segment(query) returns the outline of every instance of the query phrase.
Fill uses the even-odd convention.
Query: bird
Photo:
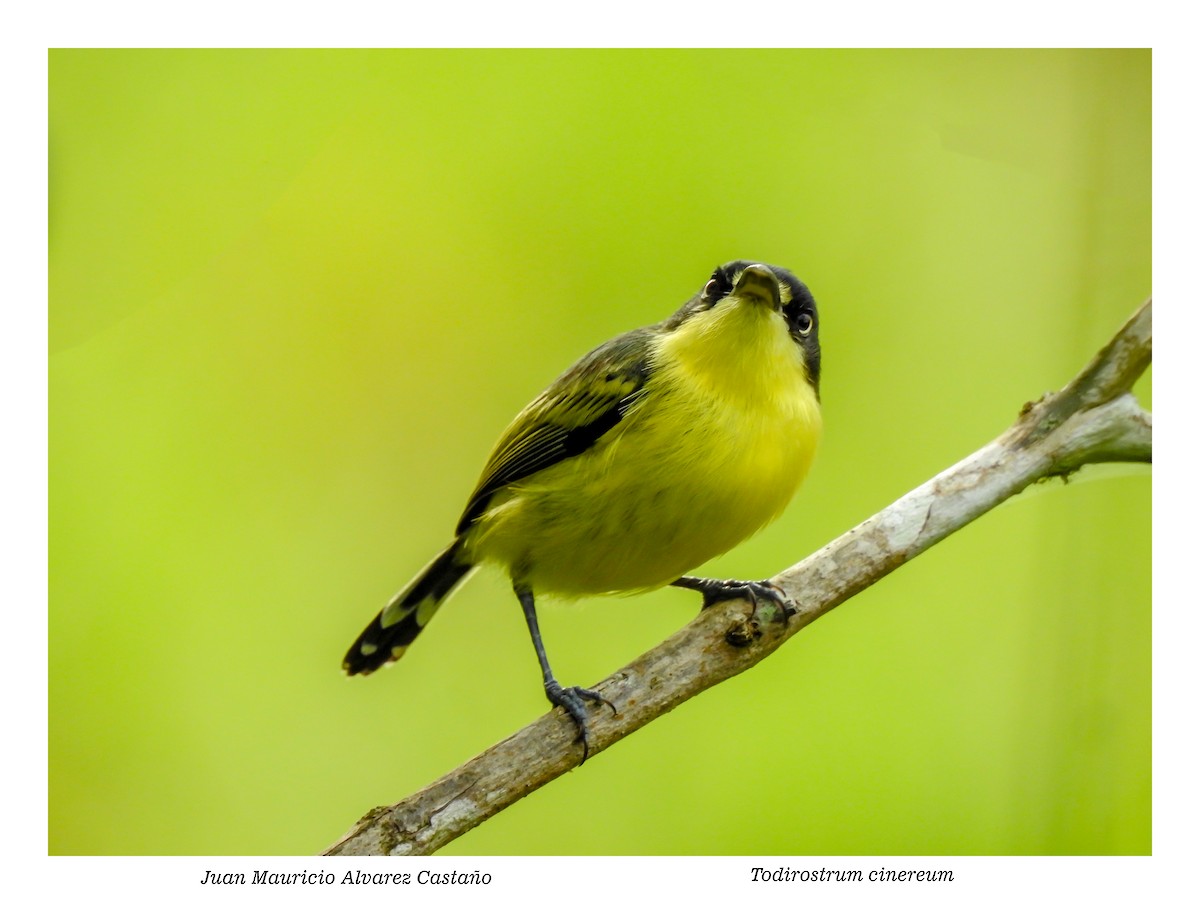
[[[585,354],[520,411],[495,444],[455,529],[453,540],[383,607],[346,653],[342,667],[347,675],[367,675],[401,657],[453,591],[480,565],[504,569],[520,604],[542,673],[544,696],[573,719],[585,762],[590,748],[586,702],[613,705],[593,689],[561,685],[551,670],[538,624],[534,597],[570,598],[637,593],[672,584],[701,592],[704,608],[729,598],[788,600],[769,582],[694,577],[687,573],[751,536],[781,514],[810,469],[822,431],[820,392],[821,353],[816,303],[808,287],[783,267],[737,259],[715,268],[700,290],[662,322],[621,334]]]

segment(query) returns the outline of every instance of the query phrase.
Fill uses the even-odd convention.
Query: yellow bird
[[[725,598],[766,596],[784,603],[781,592],[768,583],[688,577],[686,573],[744,540],[781,514],[808,471],[823,427],[819,402],[820,352],[816,304],[807,287],[785,268],[739,260],[717,268],[701,289],[667,320],[614,338],[585,355],[520,412],[499,439],[466,506],[452,542],[380,611],[347,652],[343,666],[348,675],[367,674],[401,656],[458,584],[478,566],[490,562],[506,570],[524,613],[541,668],[546,696],[553,706],[561,704],[578,726],[585,760],[588,750],[585,700],[607,702],[594,690],[559,685],[549,666],[537,622],[534,593],[563,597],[639,592],[671,584],[701,591],[705,607]]]

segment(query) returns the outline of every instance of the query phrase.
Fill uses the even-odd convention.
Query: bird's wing
[[[457,532],[462,534],[486,508],[493,494],[504,487],[584,451],[620,422],[638,396],[649,373],[648,348],[654,329],[645,328],[619,336],[592,351],[564,373],[519,413],[496,444],[458,525]]]

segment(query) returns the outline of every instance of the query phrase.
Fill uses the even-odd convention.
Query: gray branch
[[[799,613],[787,619],[769,602],[717,605],[704,610],[686,627],[595,686],[616,707],[589,706],[592,756],[704,690],[753,666],[813,621],[961,527],[1036,482],[1055,477],[1064,479],[1087,463],[1151,461],[1151,417],[1128,392],[1151,360],[1151,302],[1147,300],[1097,355],[1065,388],[1024,406],[1015,424],[999,437],[773,579],[797,605]],[[557,708],[410,797],[369,811],[325,854],[429,854],[578,764],[580,752],[573,721]]]

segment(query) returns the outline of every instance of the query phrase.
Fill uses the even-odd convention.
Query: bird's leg
[[[753,604],[756,613],[760,600],[768,600],[774,603],[783,614],[785,620],[796,614],[799,610],[781,589],[768,581],[749,581],[716,579],[683,576],[672,582],[673,585],[701,592],[703,599],[702,609],[728,599],[745,599]]]
[[[581,763],[587,760],[589,749],[589,740],[586,722],[587,718],[583,701],[590,700],[609,705],[616,714],[616,707],[596,691],[576,686],[563,688],[553,676],[542,641],[536,615],[532,589],[525,585],[514,584],[513,588],[521,604],[543,675],[545,694],[552,705],[561,705],[571,717],[579,728],[577,739],[583,746],[583,756]]]

